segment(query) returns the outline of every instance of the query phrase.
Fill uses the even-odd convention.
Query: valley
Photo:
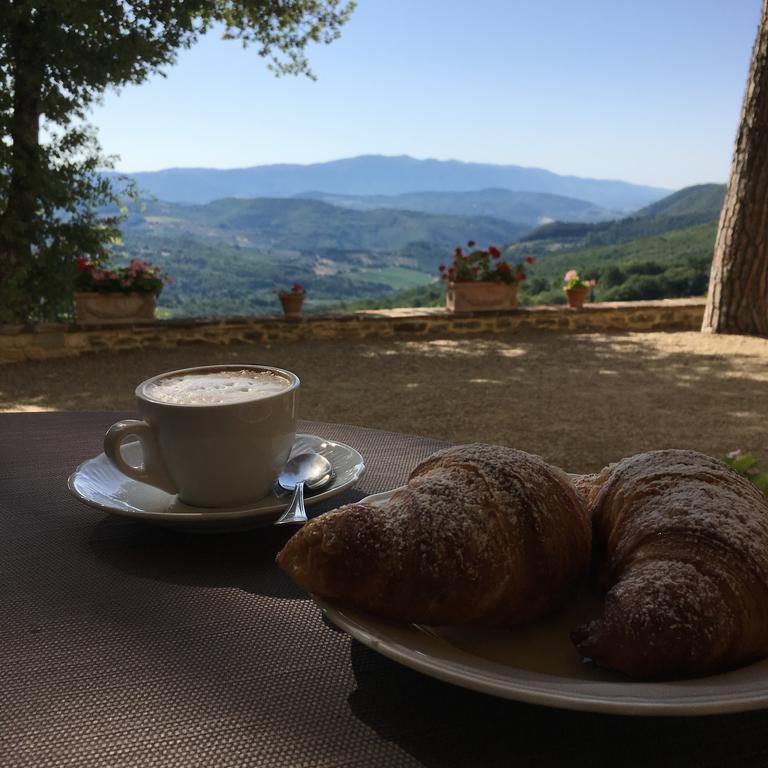
[[[121,261],[136,258],[153,262],[174,278],[158,300],[159,314],[164,317],[272,314],[280,311],[275,292],[297,282],[307,290],[305,312],[314,313],[364,307],[440,305],[443,301],[443,286],[437,282],[438,266],[451,260],[454,248],[472,238],[481,246],[496,244],[514,261],[530,255],[536,259],[519,291],[521,304],[562,303],[562,274],[570,268],[598,281],[593,298],[601,300],[624,300],[699,295],[705,292],[716,225],[725,186],[712,184],[682,189],[623,216],[617,209],[557,194],[493,188],[455,192],[399,192],[393,195],[309,192],[290,197],[228,197],[198,204],[146,199],[132,205],[122,227],[123,239],[116,251]]]

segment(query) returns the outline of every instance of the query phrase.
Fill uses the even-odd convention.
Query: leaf
[[[756,466],[758,462],[752,454],[748,453],[732,457],[726,457],[723,461],[737,472],[744,474]]]
[[[764,494],[768,497],[768,473],[762,473],[754,476],[750,478],[752,483]]]

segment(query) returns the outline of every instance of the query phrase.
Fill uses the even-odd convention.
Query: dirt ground
[[[0,365],[0,411],[132,409],[134,386],[156,373],[205,364],[234,363],[272,364],[292,370],[302,379],[300,416],[313,420],[348,423],[463,442],[478,441],[510,445],[538,454],[570,471],[587,473],[634,452],[663,447],[690,447],[719,457],[736,448],[752,451],[768,470],[768,432],[765,415],[768,390],[768,339],[707,335],[692,333],[628,333],[571,335],[548,333],[290,343],[284,346],[190,346],[181,349],[107,353],[72,359]]]

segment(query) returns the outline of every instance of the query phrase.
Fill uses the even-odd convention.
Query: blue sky
[[[338,41],[308,51],[318,81],[272,75],[254,50],[209,34],[190,50],[180,52],[176,65],[144,84],[109,93],[91,115],[106,153],[121,156],[116,166],[125,172],[187,166],[229,168],[283,162],[310,163],[363,154],[408,155],[540,167],[564,174],[617,179],[672,188],[697,183],[726,180],[759,12],[758,0],[386,0],[362,0]]]

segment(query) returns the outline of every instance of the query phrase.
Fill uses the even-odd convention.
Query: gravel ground
[[[0,365],[0,411],[132,409],[134,386],[156,373],[203,364],[236,363],[272,364],[295,371],[302,380],[300,415],[306,419],[349,423],[446,439],[458,442],[480,441],[509,445],[538,454],[572,472],[590,472],[634,452],[663,447],[689,447],[719,456],[738,447],[753,452],[768,469],[768,432],[765,425],[765,406],[768,389],[768,340],[748,337],[707,335],[692,333],[632,333],[571,335],[547,333],[292,343],[284,346],[245,345],[219,346],[197,345],[177,349],[107,353],[71,359]]]

